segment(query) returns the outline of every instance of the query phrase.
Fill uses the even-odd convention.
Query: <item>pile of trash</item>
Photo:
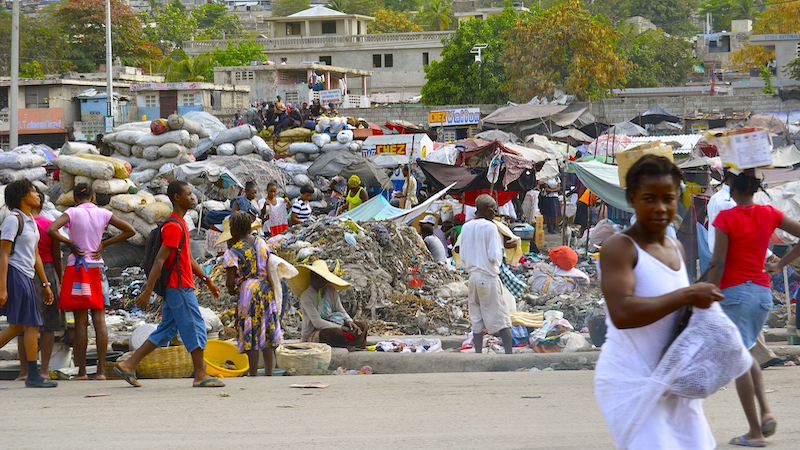
[[[351,284],[350,288],[341,292],[341,302],[356,320],[363,319],[373,323],[393,324],[394,333],[431,333],[442,327],[449,327],[455,321],[462,318],[466,300],[465,289],[440,290],[443,286],[462,281],[464,277],[457,272],[433,261],[421,238],[413,228],[390,221],[370,221],[358,223],[330,218],[319,218],[301,226],[296,226],[273,242],[281,245],[276,250],[281,257],[292,263],[309,263],[318,259],[327,261],[332,270]],[[451,295],[455,291],[458,303],[455,313],[449,302],[451,298],[438,297],[437,292]],[[292,324],[290,317],[287,328],[296,328],[299,323]]]

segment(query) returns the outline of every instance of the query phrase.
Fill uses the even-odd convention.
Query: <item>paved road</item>
[[[24,389],[20,382],[0,381],[1,390],[0,449],[245,449],[268,448],[317,449],[401,449],[410,448],[435,449],[605,449],[614,448],[593,396],[592,371],[549,371],[537,372],[467,373],[229,379],[226,389],[190,389],[190,380],[143,380],[145,388],[130,388],[121,381],[62,382],[60,388],[49,390]],[[765,371],[769,395],[780,424],[778,432],[771,440],[769,449],[797,449],[800,430],[794,417],[796,401],[800,397],[799,368],[781,367]],[[745,430],[745,421],[733,385],[706,401],[706,412],[721,449],[732,448],[726,441]],[[304,381],[323,381],[331,384],[326,390],[292,389],[287,385]],[[107,397],[85,398],[94,393],[109,393]],[[224,390],[230,397],[219,396]]]

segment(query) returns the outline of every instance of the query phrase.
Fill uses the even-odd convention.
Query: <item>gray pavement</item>
[[[0,425],[0,449],[245,449],[268,448],[317,449],[387,449],[410,448],[433,449],[608,449],[614,447],[593,395],[593,370],[566,371],[410,374],[402,375],[360,375],[226,379],[228,387],[221,389],[190,388],[191,380],[143,380],[145,388],[131,388],[121,381],[62,382],[58,388],[47,390],[25,389],[20,382],[0,381],[0,401],[4,412]],[[799,367],[778,367],[764,371],[768,394],[779,423],[778,433],[770,440],[770,449],[797,449],[800,429],[793,418],[796,399],[800,398]],[[733,448],[727,440],[744,432],[746,423],[732,384],[706,401],[705,411],[721,449]],[[307,381],[322,381],[331,384],[327,389],[291,389],[288,384]],[[109,393],[106,397],[86,398],[96,393]],[[478,420],[475,411],[483,411]]]

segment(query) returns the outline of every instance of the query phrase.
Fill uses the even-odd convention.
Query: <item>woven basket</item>
[[[285,370],[287,375],[324,375],[328,368],[331,360],[331,347],[326,344],[306,342],[308,343],[285,344],[279,346],[276,350],[277,367]]]
[[[141,360],[136,370],[136,374],[138,378],[164,379],[169,378],[187,378],[191,377],[194,371],[191,356],[184,346],[172,346],[168,347],[158,348]]]

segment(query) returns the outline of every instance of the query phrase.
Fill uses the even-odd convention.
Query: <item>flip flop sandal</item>
[[[225,384],[221,382],[218,378],[208,378],[208,379],[202,381],[198,384],[192,386],[194,387],[207,388],[212,388],[225,387]],[[212,384],[215,383],[222,383],[218,385],[216,385]]]
[[[139,383],[135,373],[130,373],[122,371],[119,367],[114,367],[115,373],[123,379],[129,384],[135,387],[141,387],[141,384]]]
[[[729,441],[729,444],[738,446],[751,447],[766,447],[767,444],[762,442],[750,442],[743,435],[736,438],[734,438]],[[735,441],[738,439],[738,442]]]
[[[777,426],[777,420],[771,419],[761,424],[761,430],[764,437],[769,437],[775,434]]]

